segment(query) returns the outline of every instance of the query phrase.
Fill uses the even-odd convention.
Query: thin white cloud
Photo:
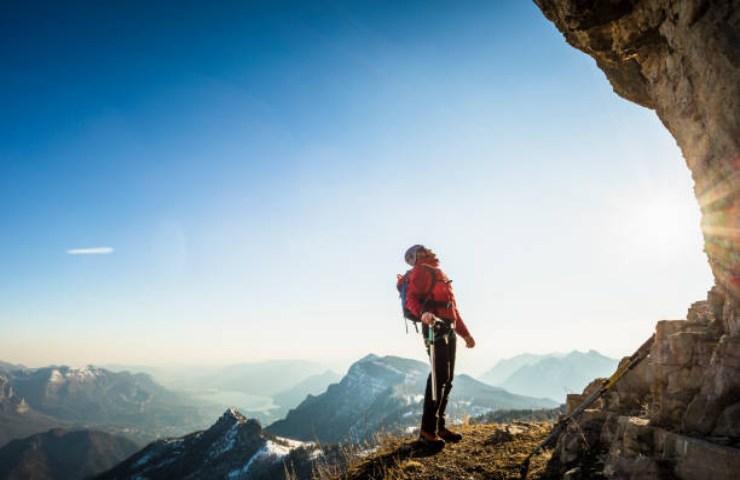
[[[65,253],[72,255],[93,255],[110,254],[115,250],[111,247],[95,247],[93,248],[88,248],[70,249]]]

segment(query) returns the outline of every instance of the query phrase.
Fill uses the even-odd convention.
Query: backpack
[[[401,302],[403,316],[405,320],[409,320],[413,322],[416,330],[418,331],[417,323],[421,322],[421,319],[415,315],[406,306],[406,300],[409,284],[410,275],[413,269],[409,269],[404,275],[397,274],[397,288]],[[435,269],[429,266],[426,266],[430,271],[432,275],[432,279],[430,287],[425,296],[426,298],[422,305],[426,306],[432,292],[437,281],[437,275]],[[408,324],[406,324],[406,329],[408,333]]]

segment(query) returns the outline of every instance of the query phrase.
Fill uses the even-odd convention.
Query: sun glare
[[[654,199],[637,212],[636,224],[638,227],[644,242],[657,247],[667,247],[674,243],[672,240],[685,234],[688,226],[686,220],[688,216],[680,204],[673,203],[664,197]]]
[[[622,203],[618,209],[615,225],[625,245],[642,253],[657,256],[674,256],[679,255],[693,248],[701,248],[700,215],[694,200],[689,196],[668,190],[660,192],[652,192]]]

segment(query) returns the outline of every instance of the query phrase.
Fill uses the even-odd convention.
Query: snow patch
[[[424,399],[424,395],[420,394],[417,394],[413,395],[405,395],[403,398],[404,403],[407,405],[415,405],[421,403]]]
[[[97,378],[99,375],[99,371],[97,368],[90,366],[83,367],[75,367],[71,368],[67,371],[65,376],[69,379],[74,378],[82,380],[91,380]]]
[[[324,451],[320,449],[316,448],[309,456],[309,457],[311,460],[315,460],[320,457],[324,455]]]
[[[253,455],[250,459],[247,464],[240,468],[232,471],[227,474],[228,480],[238,480],[244,478],[248,475],[250,467],[257,461],[262,461],[279,462],[293,450],[300,447],[311,446],[314,442],[303,442],[295,440],[281,438],[279,443],[271,440],[267,440],[265,446]],[[316,458],[324,453],[318,449],[312,453],[312,458]]]
[[[238,431],[239,425],[240,424],[236,423],[230,427],[230,428],[224,436],[223,440],[216,443],[211,451],[208,456],[212,459],[216,458],[220,456],[226,452],[234,448]]]
[[[276,456],[281,457],[289,454],[292,449],[288,446],[279,444],[268,440],[263,450],[265,455],[272,456]]]
[[[131,468],[137,468],[142,466],[149,462],[153,457],[152,453],[148,453],[144,455],[134,464],[133,464]]]
[[[230,407],[229,410],[230,414],[236,418],[238,419],[244,416],[234,407]]]
[[[239,469],[229,472],[227,476],[228,480],[237,480],[244,477],[248,474],[250,467],[258,460],[274,458],[277,461],[290,452],[289,448],[284,446],[278,445],[273,442],[268,440],[265,446],[252,456],[246,465]]]
[[[50,383],[59,384],[64,383],[65,379],[58,369],[53,369],[49,380]]]
[[[377,452],[379,447],[376,446],[371,448],[363,450],[357,455],[361,458],[365,458]]]
[[[315,445],[315,443],[313,442],[307,442],[290,439],[281,437],[276,437],[279,438],[281,443],[287,443],[292,449],[300,447],[306,447]]]

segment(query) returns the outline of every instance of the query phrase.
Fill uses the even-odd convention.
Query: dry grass
[[[492,424],[470,425],[459,428],[464,437],[461,443],[448,445],[440,452],[433,454],[415,448],[415,439],[388,435],[382,437],[369,455],[362,447],[344,447],[340,461],[330,464],[322,464],[314,472],[314,480],[435,480],[468,479],[472,480],[519,479],[521,465],[525,458],[545,437],[552,427],[551,423],[532,423],[516,422],[510,425]],[[543,479],[545,466],[551,455],[543,454],[532,458],[528,479]]]

